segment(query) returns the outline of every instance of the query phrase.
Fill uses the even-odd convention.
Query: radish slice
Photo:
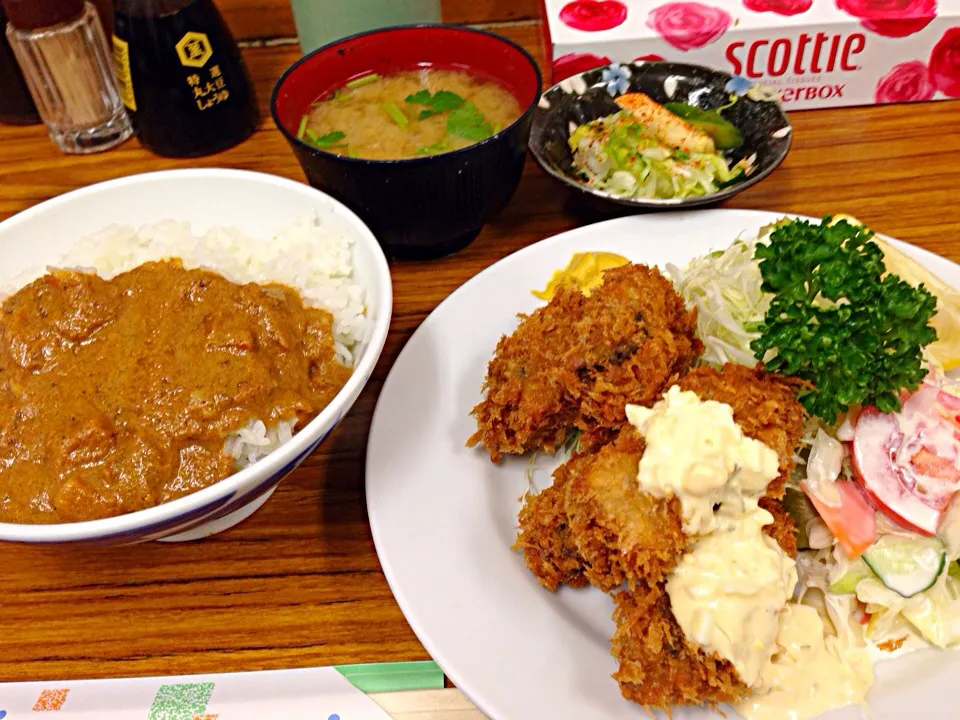
[[[954,411],[960,411],[960,398],[943,390],[940,390],[937,395],[937,402],[945,408]]]
[[[905,439],[896,415],[882,413],[871,407],[863,410],[859,416],[854,437],[852,458],[855,476],[881,511],[902,526],[928,536],[935,534],[942,514],[956,489],[949,491],[940,484],[943,491],[931,492],[918,484],[913,466],[908,470],[896,460],[897,451]],[[932,463],[928,461],[923,469],[927,470]]]

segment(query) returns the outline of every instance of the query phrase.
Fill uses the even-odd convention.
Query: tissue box
[[[646,60],[664,60],[709,66],[777,89],[786,110],[960,98],[960,0],[913,0],[708,0],[701,2],[650,0],[543,0],[545,45],[552,61],[553,82],[601,65]]]

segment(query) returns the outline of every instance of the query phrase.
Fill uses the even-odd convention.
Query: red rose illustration
[[[879,80],[875,92],[875,103],[887,103],[906,102],[930,100],[936,92],[927,67],[922,61],[911,61],[898,64]]]
[[[929,63],[930,74],[935,87],[948,96],[954,98],[960,98],[960,26],[949,28],[935,46],[932,52]]]
[[[666,42],[682,51],[703,47],[719,39],[730,26],[732,22],[731,16],[724,10],[697,2],[671,2],[654,9],[648,14],[647,25],[661,35]]]
[[[664,62],[665,58],[657,54],[651,54],[647,54],[634,58],[634,62]]]
[[[744,6],[748,9],[757,12],[772,12],[786,16],[801,14],[809,10],[812,6],[813,0],[743,0]]]
[[[600,67],[610,65],[612,61],[607,57],[586,53],[570,53],[558,57],[553,61],[552,70],[552,77],[555,84],[569,77]]]
[[[869,30],[888,37],[904,37],[918,32],[924,28],[937,16],[937,0],[836,0],[837,8],[860,19],[862,25]]]
[[[561,8],[560,19],[568,26],[580,31],[600,31],[612,29],[623,23],[627,16],[627,6],[618,0],[574,0]]]

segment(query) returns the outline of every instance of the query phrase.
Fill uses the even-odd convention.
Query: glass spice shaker
[[[259,122],[259,109],[250,78],[238,47],[219,11],[211,0],[114,0],[114,56],[124,102],[131,116],[137,136],[144,147],[158,155],[172,157],[194,157],[216,153],[238,144],[253,133]]]
[[[52,140],[63,152],[83,154],[107,150],[125,141],[133,131],[122,104],[110,61],[109,48],[97,13],[93,5],[82,0],[2,0],[8,19],[6,33],[25,78],[36,106]]]

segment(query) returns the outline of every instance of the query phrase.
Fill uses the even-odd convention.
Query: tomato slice
[[[839,481],[834,484],[842,501],[839,507],[826,505],[807,489],[806,483],[800,483],[822,519],[850,559],[855,559],[874,543],[876,536],[876,523],[875,510],[869,503],[861,490],[855,483],[847,481]]]
[[[960,471],[956,466],[956,455],[960,449],[952,429],[945,424],[937,408],[936,389],[922,387],[905,402],[901,414],[885,414],[872,407],[866,408],[860,413],[855,430],[852,455],[854,475],[869,496],[881,511],[899,525],[927,536],[935,535],[942,514],[960,485]],[[909,437],[905,437],[903,426],[908,428]]]

